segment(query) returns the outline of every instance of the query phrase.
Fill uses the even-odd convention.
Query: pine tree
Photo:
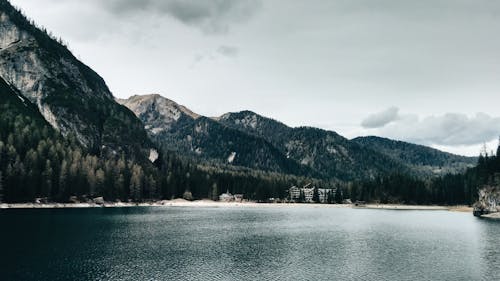
[[[45,168],[42,174],[43,181],[42,184],[43,189],[42,190],[42,194],[40,194],[44,197],[51,198],[52,186],[53,180],[52,182],[53,170],[51,165],[51,161],[47,159],[45,164]]]
[[[500,139],[499,137],[499,141],[496,153],[497,158],[500,157]]]
[[[0,170],[0,203],[3,203],[3,180],[2,173]]]
[[[68,162],[64,159],[61,164],[60,172],[59,177],[59,187],[57,197],[61,200],[66,200],[68,194],[66,194],[67,187],[68,183]]]
[[[341,204],[343,200],[343,197],[342,190],[339,186],[336,190],[335,195],[335,201],[337,204]]]
[[[298,202],[300,203],[304,203],[305,201],[305,195],[302,189],[301,189],[299,193],[299,197]]]
[[[143,174],[142,170],[140,166],[136,164],[134,164],[132,168],[132,173],[130,181],[130,190],[131,196],[134,201],[138,201],[143,198],[142,197],[142,182]]]
[[[330,204],[335,203],[335,201],[333,193],[330,189],[327,194],[327,203]]]
[[[212,188],[212,192],[211,196],[212,200],[217,201],[219,197],[219,193],[217,183],[213,183]]]
[[[105,179],[105,175],[104,171],[100,168],[96,170],[95,175],[95,193],[98,194],[103,194],[104,188]]]
[[[319,191],[317,187],[314,187],[313,192],[313,196],[312,198],[313,202],[318,203],[320,202],[319,193]]]
[[[158,198],[157,189],[157,183],[153,175],[149,175],[148,178],[148,188],[149,198],[154,199]]]

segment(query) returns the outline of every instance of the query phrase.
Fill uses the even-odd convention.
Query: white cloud
[[[403,115],[399,115],[397,120],[386,126],[372,129],[370,133],[386,137],[432,146],[441,146],[445,147],[450,146],[472,146],[496,140],[500,134],[500,117],[493,117],[487,114],[482,113],[478,113],[472,116],[456,113],[447,113],[437,116],[429,116],[422,118],[413,114]]]
[[[375,113],[370,115],[362,121],[361,125],[365,128],[379,128],[383,127],[388,124],[399,119],[399,109],[396,107],[391,107],[381,112]]]

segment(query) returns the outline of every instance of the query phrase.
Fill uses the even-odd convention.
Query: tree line
[[[349,183],[345,185],[346,195],[353,200],[360,200],[368,202],[393,203],[420,204],[431,204],[454,205],[460,204],[471,205],[477,201],[478,192],[478,188],[486,184],[490,184],[494,181],[495,177],[500,171],[500,144],[495,154],[481,153],[476,166],[472,168],[468,168],[464,173],[458,174],[449,174],[437,178],[424,180],[410,175],[401,173],[382,176],[378,176],[374,180],[366,181],[357,181]]]

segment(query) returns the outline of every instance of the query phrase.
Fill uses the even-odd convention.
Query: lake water
[[[500,222],[478,219],[469,214],[444,211],[402,211],[337,208],[303,207],[222,208],[158,207],[28,210],[0,210],[0,280],[7,280],[245,280],[500,280]]]

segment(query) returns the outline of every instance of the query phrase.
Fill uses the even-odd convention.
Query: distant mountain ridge
[[[354,143],[334,132],[311,127],[303,127],[291,128],[278,121],[264,117],[250,111],[223,114],[219,121],[227,126],[267,140],[277,147],[283,154],[301,164],[312,168],[325,176],[345,181],[357,179],[368,179],[380,174],[391,173],[399,170],[407,172],[406,167],[400,165],[385,156],[364,148]]]
[[[375,136],[356,137],[352,141],[381,153],[395,160],[400,161],[411,167],[424,173],[440,174],[455,173],[458,171],[462,171],[477,164],[477,157],[469,157],[456,155],[425,146]]]
[[[145,95],[143,96],[133,96],[128,99],[117,99],[117,101],[131,109],[144,124],[151,137],[168,150],[174,151],[192,159],[198,159],[224,165],[232,165],[283,173],[306,175],[313,175],[311,171],[286,157],[276,148],[264,139],[250,135],[226,126],[213,119],[196,114],[185,107],[159,95]]]
[[[360,138],[353,140],[349,140],[332,131],[309,127],[292,128],[278,121],[247,111],[228,113],[216,118],[208,118],[195,113],[187,108],[159,95],[136,96],[126,99],[121,99],[117,101],[128,107],[141,119],[150,135],[169,149],[202,161],[301,175],[312,175],[345,181],[360,179],[369,179],[381,174],[406,173],[422,176],[434,176],[450,172],[455,173],[463,170],[471,165],[476,159],[454,155],[418,145],[400,142],[398,147],[385,146],[381,150],[382,143]]]

